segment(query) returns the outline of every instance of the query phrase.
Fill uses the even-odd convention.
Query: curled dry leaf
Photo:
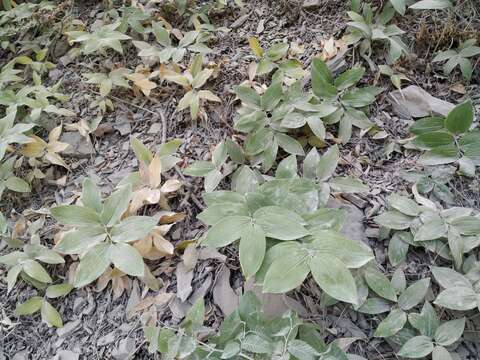
[[[124,292],[126,290],[128,291],[131,287],[131,280],[126,274],[119,270],[115,268],[109,268],[101,275],[97,281],[96,290],[99,292],[103,291],[108,285],[110,281],[112,282],[113,298],[114,300],[119,298]]]
[[[148,235],[144,238],[134,243],[133,245],[144,258],[151,260],[156,260],[166,256],[170,256],[174,254],[174,246],[169,241],[164,238],[164,235],[169,231],[165,228],[169,229],[172,225],[162,226],[156,226],[154,230]]]
[[[52,164],[61,166],[68,169],[67,165],[58,153],[66,150],[71,145],[59,141],[62,131],[62,126],[61,125],[52,129],[48,137],[48,142],[35,135],[29,135],[31,141],[24,145],[21,151],[21,154],[29,158],[35,159],[40,158]]]

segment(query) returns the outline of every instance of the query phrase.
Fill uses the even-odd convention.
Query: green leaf
[[[416,313],[410,313],[408,317],[410,324],[416,329],[423,335],[433,338],[434,335],[439,325],[439,321],[434,309],[429,302],[425,302],[420,314]]]
[[[311,74],[312,80],[312,89],[315,95],[320,98],[331,98],[337,96],[337,89],[332,85],[333,77],[331,72],[328,67],[324,61],[318,58],[314,58],[312,64]]]
[[[463,216],[465,217],[461,217],[457,218],[450,222],[450,225],[454,226],[460,234],[465,235],[476,235],[480,234],[480,218],[473,216]]]
[[[447,238],[450,251],[453,258],[454,262],[456,268],[460,268],[463,262],[464,244],[463,239],[460,235],[458,231],[453,227],[449,227],[448,232]]]
[[[130,139],[130,143],[133,151],[134,151],[135,155],[139,161],[143,161],[144,163],[148,164],[152,161],[153,157],[153,155],[148,149],[140,140],[135,137],[132,136]]]
[[[349,176],[343,177],[336,177],[332,179],[329,183],[332,189],[337,192],[346,193],[365,193],[369,191],[368,186],[364,184],[359,180]]]
[[[397,298],[396,291],[388,279],[383,273],[372,267],[366,269],[364,274],[366,282],[373,291],[378,295],[386,299],[396,302]]]
[[[237,355],[240,351],[241,350],[240,345],[237,341],[232,340],[226,344],[223,350],[223,352],[221,358],[222,359],[227,359],[232,358]]]
[[[390,0],[390,2],[394,8],[399,14],[404,15],[405,15],[406,7],[405,0]]]
[[[453,6],[450,0],[421,0],[410,6],[409,7],[410,9],[425,10],[436,10],[445,9]]]
[[[327,294],[336,299],[353,304],[357,303],[357,290],[354,278],[346,266],[346,265],[336,258],[325,254],[317,253],[310,261],[310,269],[314,278],[317,283]]]
[[[457,341],[463,334],[465,326],[465,317],[453,320],[445,322],[440,325],[435,332],[434,339],[438,345],[447,346],[451,345]]]
[[[412,142],[414,145],[425,150],[428,150],[436,147],[453,144],[454,142],[454,136],[450,133],[446,131],[440,130],[438,131],[433,131],[428,133],[424,133],[416,137]]]
[[[420,208],[417,203],[413,200],[407,197],[396,194],[391,194],[387,199],[389,205],[396,210],[397,210],[406,215],[412,216],[416,216],[420,213]]]
[[[359,312],[367,314],[378,314],[388,312],[390,311],[391,307],[390,303],[386,300],[381,298],[373,297],[374,298],[369,298],[356,310]]]
[[[18,276],[21,273],[22,269],[22,264],[18,264],[9,269],[6,277],[7,283],[7,294],[11,293],[10,292],[13,288],[17,280]]]
[[[464,311],[476,308],[477,306],[477,298],[479,296],[475,293],[471,287],[461,286],[454,286],[446,289],[439,294],[434,302],[434,304],[453,310]]]
[[[156,227],[157,221],[155,218],[147,216],[131,216],[118,223],[117,225],[113,226],[110,233],[111,239],[114,242],[129,242],[142,239],[146,236]]]
[[[29,299],[25,302],[16,306],[15,313],[20,316],[25,315],[29,315],[34,313],[40,310],[42,306],[43,300],[43,298],[38,296],[34,296]]]
[[[205,180],[204,184],[205,192],[211,192],[215,190],[215,189],[219,184],[223,178],[224,177],[222,173],[217,169],[216,168],[206,174],[205,176]]]
[[[390,312],[386,318],[381,321],[376,330],[374,334],[375,337],[389,337],[393,336],[399,332],[404,326],[407,321],[407,316],[405,312],[400,309],[395,309]]]
[[[460,134],[465,132],[469,129],[473,122],[474,110],[472,102],[470,100],[458,105],[449,112],[445,121],[445,127],[453,133]]]
[[[52,280],[50,276],[47,272],[37,261],[32,260],[28,260],[23,263],[22,270],[28,275],[34,279],[44,283],[48,283],[52,282]]]
[[[335,79],[334,84],[338,91],[339,90],[343,90],[348,88],[356,84],[363,76],[366,70],[362,67],[357,66],[344,72]]]
[[[408,254],[409,244],[404,242],[397,232],[392,236],[389,242],[388,247],[388,257],[390,262],[392,266],[396,266],[400,264],[406,260],[407,252]]]
[[[435,217],[421,225],[418,229],[414,236],[414,241],[423,241],[434,240],[442,237],[447,234],[447,227],[443,219]]]
[[[374,220],[378,225],[388,228],[396,230],[403,230],[409,228],[413,220],[413,218],[403,214],[400,212],[394,210],[392,211],[387,211],[378,216],[375,217]]]
[[[129,205],[132,191],[132,186],[129,184],[122,187],[111,194],[105,201],[103,209],[101,216],[102,223],[109,227],[115,225],[120,219],[122,215],[127,209]]]
[[[60,223],[66,225],[75,225],[80,226],[84,225],[88,226],[93,225],[100,225],[100,218],[98,214],[94,211],[86,207],[79,206],[73,205],[61,205],[51,209],[51,215]]]
[[[433,351],[432,354],[432,360],[453,360],[453,359],[450,354],[444,347],[440,346],[436,346]]]
[[[245,161],[245,156],[242,149],[237,143],[230,139],[226,139],[225,142],[227,150],[227,152],[230,157],[232,161],[238,164],[243,164]]]
[[[297,140],[292,137],[282,133],[277,133],[275,134],[275,138],[277,141],[279,146],[286,152],[293,155],[297,155],[304,156],[305,154],[302,146]]]
[[[42,320],[48,324],[50,326],[51,326],[59,328],[63,327],[63,322],[61,317],[57,310],[49,303],[47,301],[43,301],[42,303],[41,310],[41,314]]]
[[[296,288],[297,287],[302,284],[310,271],[308,264],[308,254],[300,249],[293,250],[275,259],[266,274],[263,284],[263,293],[284,293]]]
[[[92,246],[104,241],[107,235],[104,228],[100,226],[94,226],[90,227],[82,227],[77,230],[70,231],[64,234],[61,240],[54,248],[57,251],[64,254],[77,254],[83,251]]]
[[[83,183],[82,190],[82,201],[83,205],[99,214],[101,213],[103,207],[102,205],[102,201],[100,189],[96,185],[90,178],[86,178]]]
[[[452,143],[450,144],[441,146],[433,148],[432,150],[425,153],[419,158],[419,163],[425,166],[431,166],[447,164],[454,162],[458,160],[460,156],[457,146]]]
[[[74,282],[74,286],[78,288],[82,287],[90,283],[95,280],[102,275],[110,264],[110,245],[105,243],[100,243],[89,250],[80,260],[80,262],[76,270]]]
[[[246,86],[237,86],[234,90],[235,93],[240,100],[246,104],[249,105],[253,106],[255,108],[260,108],[261,106],[261,98],[254,89],[251,88]]]
[[[401,309],[405,310],[409,310],[421,302],[424,298],[428,290],[430,282],[430,278],[426,278],[417,281],[411,285],[404,291],[401,294],[398,299],[398,303]]]
[[[296,339],[292,339],[294,340],[289,341],[287,346],[287,350],[291,355],[300,360],[315,360],[320,354],[314,348],[304,341]]]
[[[430,354],[433,350],[434,346],[430,338],[426,336],[416,336],[407,341],[401,348],[398,354],[400,356],[408,358],[423,358]]]
[[[239,249],[239,255],[242,271],[246,279],[247,279],[254,275],[259,269],[265,256],[266,246],[266,241],[265,234],[261,226],[254,224],[247,224],[242,231]]]
[[[436,281],[444,288],[457,287],[471,287],[470,281],[463,275],[449,268],[445,267],[431,267],[431,271],[434,276]]]
[[[281,83],[273,83],[273,84],[269,86],[265,92],[261,97],[261,101],[260,101],[262,109],[266,111],[270,111],[274,109],[282,99],[283,92]]]
[[[143,259],[139,252],[132,246],[128,244],[123,243],[112,244],[110,250],[110,259],[117,268],[128,275],[142,277],[144,274],[144,264]]]
[[[64,296],[68,294],[73,288],[72,284],[64,283],[65,284],[52,285],[46,288],[46,296],[49,298],[56,298]]]
[[[204,301],[202,297],[201,297],[196,300],[192,306],[188,311],[183,322],[182,322],[181,326],[186,329],[191,333],[192,333],[202,328],[205,316],[205,306]]]
[[[238,216],[236,215],[227,217],[222,220],[209,229],[205,239],[202,243],[202,245],[214,247],[221,247],[226,246],[239,239],[241,235],[243,227],[251,222],[251,218],[247,216]]]
[[[9,190],[17,192],[23,192],[23,193],[31,191],[30,186],[27,182],[20,178],[19,177],[11,176],[5,181],[5,185]]]
[[[410,127],[410,131],[412,134],[419,135],[433,132],[438,131],[444,129],[445,119],[440,117],[429,117],[423,118],[415,121],[415,123]]]
[[[269,340],[255,333],[252,333],[245,336],[241,344],[243,350],[253,353],[258,354],[270,354],[273,349],[273,347]]]
[[[293,240],[301,238],[309,234],[302,224],[303,220],[296,213],[278,206],[269,206],[261,208],[254,213],[253,218],[255,223],[263,228],[266,236],[281,240]]]
[[[337,145],[334,145],[327,150],[321,157],[316,169],[316,174],[319,181],[325,181],[329,179],[333,174],[337,166],[340,156],[339,150]]]

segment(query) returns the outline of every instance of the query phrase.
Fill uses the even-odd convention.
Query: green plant
[[[331,124],[339,123],[338,136],[343,143],[348,142],[351,137],[353,125],[362,129],[369,129],[374,125],[368,118],[363,109],[367,107],[375,101],[375,97],[384,90],[380,88],[372,86],[358,88],[356,85],[364,75],[365,69],[358,66],[346,71],[335,78],[325,62],[317,58],[312,62],[312,90],[316,97],[324,101],[324,106],[329,106],[334,111],[323,117],[323,122],[328,125]]]
[[[81,51],[84,55],[88,55],[98,51],[101,54],[106,55],[106,49],[110,48],[122,54],[124,52],[120,41],[130,40],[131,38],[117,30],[121,23],[117,22],[109,25],[105,25],[92,32],[80,31],[67,31],[66,33],[69,37],[71,43],[81,43]]]
[[[260,303],[253,293],[249,292],[241,297],[238,308],[222,322],[217,333],[200,341],[199,336],[205,328],[203,324],[205,309],[203,299],[197,300],[191,308],[178,328],[148,326],[144,327],[145,336],[149,344],[149,351],[153,353],[158,351],[162,354],[162,358],[170,360],[177,358],[200,359],[204,358],[215,359],[280,359],[287,358],[324,360],[331,359],[347,360],[347,355],[334,343],[326,345],[321,336],[319,327],[309,323],[305,323],[289,310],[281,316],[269,319],[263,314]]]
[[[4,158],[6,152],[10,145],[15,143],[20,144],[25,144],[31,141],[30,138],[23,134],[34,128],[35,124],[18,123],[14,125],[15,120],[17,113],[17,108],[13,106],[7,108],[6,112],[6,116],[0,119],[0,161]]]
[[[241,147],[237,143],[230,139],[218,143],[213,152],[211,161],[196,161],[187,167],[183,172],[186,175],[204,177],[204,187],[206,192],[213,192],[222,180],[234,171],[235,165],[242,165],[245,160],[245,156]],[[229,156],[232,162],[226,163]]]
[[[460,268],[463,262],[464,254],[479,246],[478,236],[480,232],[480,219],[472,214],[472,209],[457,207],[443,209],[431,201],[416,193],[417,202],[407,197],[396,194],[390,195],[388,199],[389,210],[375,217],[375,222],[381,226],[394,230],[402,231],[391,238],[389,246],[389,257],[395,265],[405,260],[409,246],[422,246],[446,259],[454,261],[456,267]]]
[[[127,69],[123,68],[119,68],[111,71],[107,74],[103,73],[86,73],[82,75],[87,79],[86,83],[91,84],[95,84],[99,86],[99,91],[101,96],[104,97],[108,96],[113,88],[117,86],[125,88],[130,88],[128,81],[125,76],[131,73],[131,71]]]
[[[410,132],[414,135],[411,144],[422,150],[427,150],[418,160],[424,165],[438,165],[452,163],[458,161],[461,173],[468,176],[474,176],[476,166],[480,165],[480,132],[478,129],[470,130],[473,122],[474,112],[474,108],[471,101],[467,101],[453,108],[448,114],[446,118],[436,117],[430,117],[421,119],[415,122],[410,128]]]
[[[363,5],[362,13],[351,11],[348,12],[351,21],[347,23],[349,31],[346,36],[347,43],[352,44],[359,44],[359,49],[360,55],[366,59],[373,68],[372,60],[371,59],[373,44],[376,43],[388,44],[388,53],[386,57],[387,63],[391,64],[397,61],[401,55],[409,53],[408,46],[402,40],[400,36],[405,32],[393,24],[387,25],[394,15],[394,11],[392,11],[386,6],[378,16],[375,17],[371,5],[367,3]]]
[[[186,92],[182,98],[178,103],[177,107],[177,111],[182,111],[189,107],[192,120],[196,120],[200,113],[203,119],[207,119],[207,115],[203,110],[203,103],[207,101],[216,102],[221,102],[220,98],[214,94],[209,90],[200,90],[203,86],[213,74],[214,70],[209,68],[202,69],[203,63],[203,57],[199,54],[194,57],[194,58],[189,68],[181,74],[171,71],[164,75],[165,79],[182,86]]]
[[[83,205],[61,205],[51,209],[52,216],[61,224],[74,226],[74,230],[64,233],[60,242],[55,246],[55,250],[64,254],[80,254],[80,261],[75,273],[74,286],[78,288],[87,285],[103,274],[112,262],[116,268],[129,275],[142,277],[145,273],[143,259],[136,249],[127,243],[144,238],[155,226],[158,220],[147,216],[132,216],[121,218],[129,206],[132,194],[132,188],[130,184],[124,185],[114,192],[103,202],[100,191],[91,179],[86,179],[83,184],[82,199]]]
[[[461,43],[457,49],[452,49],[440,52],[433,58],[432,62],[442,62],[446,61],[443,67],[443,71],[445,76],[449,76],[455,67],[459,66],[462,74],[465,79],[469,81],[471,78],[473,71],[473,69],[470,58],[471,58],[480,54],[480,47],[476,46],[476,39],[470,39]]]
[[[172,43],[171,34],[160,22],[152,22],[152,30],[158,43],[162,46],[160,47],[141,41],[133,41],[133,44],[140,50],[138,55],[143,58],[152,58],[161,63],[166,63],[171,60],[175,63],[180,63],[188,52],[194,52],[204,54],[209,53],[211,50],[199,40],[200,31],[190,31],[183,34],[175,32],[176,36],[182,35],[176,46]]]
[[[380,74],[384,75],[389,77],[391,82],[397,89],[401,89],[402,80],[409,81],[411,80],[405,75],[401,73],[395,72],[390,66],[386,65],[380,65],[378,66]]]
[[[9,159],[0,162],[0,199],[2,198],[3,192],[7,189],[16,192],[22,192],[20,193],[30,192],[30,187],[28,183],[24,180],[14,175],[13,171],[15,159],[15,157],[10,157]]]

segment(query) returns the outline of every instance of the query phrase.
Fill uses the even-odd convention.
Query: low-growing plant
[[[388,76],[391,82],[396,88],[400,90],[401,88],[402,82],[403,80],[407,81],[411,81],[410,80],[406,75],[397,72],[389,66],[387,65],[380,65],[378,66],[380,74],[387,76]]]
[[[6,109],[6,115],[0,119],[0,160],[3,159],[7,150],[11,150],[11,144],[25,144],[31,141],[29,137],[24,134],[31,130],[36,124],[19,123],[15,124],[16,114],[17,116],[17,110],[15,106],[11,106]]]
[[[454,107],[448,114],[446,118],[438,117],[430,117],[417,120],[410,128],[410,132],[415,135],[411,142],[411,144],[422,150],[427,150],[418,160],[424,165],[437,165],[453,163],[458,161],[461,173],[468,176],[474,176],[476,166],[480,165],[480,131],[477,129],[471,130],[474,116],[474,108],[471,101],[467,101]]]
[[[102,275],[109,267],[113,263],[115,267],[128,275],[142,277],[145,273],[145,267],[142,257],[136,249],[128,243],[141,239],[150,233],[156,227],[157,219],[147,216],[130,216],[122,218],[123,214],[127,211],[132,195],[132,186],[128,184],[121,187],[103,201],[100,191],[91,179],[86,179],[83,184],[82,199],[83,205],[60,205],[51,209],[52,216],[61,224],[73,226],[73,230],[64,233],[59,243],[55,246],[55,250],[64,254],[75,254],[80,256],[80,261],[75,273],[74,286],[78,288],[87,285]]]
[[[476,39],[470,39],[461,43],[458,48],[449,50],[443,51],[439,53],[433,58],[432,62],[442,62],[446,61],[443,67],[443,71],[445,76],[449,76],[455,67],[459,66],[462,74],[465,79],[469,81],[473,73],[473,67],[470,58],[474,57],[480,54],[480,47],[476,46]]]

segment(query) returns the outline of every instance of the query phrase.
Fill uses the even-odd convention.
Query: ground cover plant
[[[420,358],[438,360],[477,359],[479,351],[480,269],[480,202],[479,71],[480,9],[476,1],[424,0],[372,0],[198,1],[192,0],[4,1],[0,3],[0,359],[222,359],[343,360]]]

